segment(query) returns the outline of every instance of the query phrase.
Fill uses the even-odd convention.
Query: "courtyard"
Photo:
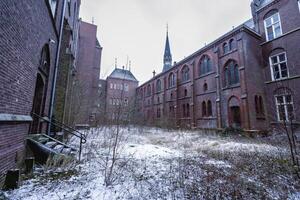
[[[84,146],[82,159],[80,163],[73,161],[57,166],[47,164],[36,168],[33,176],[24,178],[19,189],[6,192],[5,195],[8,199],[19,200],[47,199],[56,200],[64,199],[68,200],[87,199],[103,200],[122,199],[296,199],[300,198],[299,187],[293,176],[291,165],[289,159],[289,150],[283,135],[269,138],[249,138],[242,135],[225,135],[197,130],[193,131],[172,130],[144,127],[120,127],[113,126],[92,129],[86,132],[87,136],[87,142]],[[78,146],[78,141],[74,138],[70,138],[70,143]],[[108,178],[108,173],[114,161],[112,172]],[[118,140],[117,145],[113,146],[116,136]],[[112,154],[115,146],[115,155]]]

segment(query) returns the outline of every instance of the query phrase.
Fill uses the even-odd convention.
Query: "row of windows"
[[[128,84],[122,84],[110,83],[110,89],[119,90],[129,91],[129,87]]]
[[[125,106],[128,106],[128,99],[126,98],[122,101],[122,99],[114,98],[110,98],[109,103],[111,105],[122,105],[122,103],[123,101],[123,105]]]
[[[228,53],[236,48],[236,45],[234,39],[230,39],[228,43],[226,41],[223,45],[223,54],[227,54]]]

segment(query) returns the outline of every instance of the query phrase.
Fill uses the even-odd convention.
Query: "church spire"
[[[165,46],[164,57],[163,62],[164,60],[163,72],[166,71],[171,68],[172,64],[172,57],[170,47],[169,41],[168,30],[168,26],[167,24],[166,40]]]

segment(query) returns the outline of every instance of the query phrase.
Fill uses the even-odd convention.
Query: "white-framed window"
[[[264,20],[265,30],[266,37],[267,41],[269,41],[278,37],[282,35],[282,31],[280,17],[279,13],[278,12],[269,17]]]
[[[55,16],[57,4],[57,0],[49,0],[49,3],[53,17]]]
[[[284,52],[270,57],[270,64],[271,70],[272,80],[278,80],[283,79],[289,77],[289,73],[287,63],[286,53]]]
[[[277,113],[277,117],[278,121],[289,121],[294,120],[294,112],[293,99],[291,94],[282,94],[284,95],[279,95],[275,96],[276,104]]]

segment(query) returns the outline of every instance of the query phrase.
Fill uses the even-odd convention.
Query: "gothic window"
[[[207,116],[207,112],[206,107],[207,109],[206,104],[206,103],[204,100],[202,103],[202,117],[203,117]]]
[[[223,45],[223,54],[227,54],[229,51],[229,47],[226,41]]]
[[[182,81],[188,81],[190,79],[189,74],[189,68],[186,66],[184,66],[181,73],[182,73]]]
[[[289,93],[285,93],[287,94],[282,94],[275,96],[276,103],[277,115],[278,121],[290,121],[294,119],[294,108],[292,95]]]
[[[208,73],[212,70],[212,63],[210,58],[206,55],[201,59],[199,69],[199,75],[202,75]]]
[[[161,87],[161,81],[159,78],[156,83],[156,91],[159,92],[160,92],[162,88]]]
[[[150,83],[147,87],[147,96],[150,96],[151,94],[151,88]]]
[[[229,42],[229,50],[231,51],[235,49],[236,47],[235,48],[235,43],[234,39],[231,39]]]
[[[174,73],[171,73],[169,76],[168,80],[169,86],[169,88],[175,86],[175,77]]]
[[[212,116],[212,104],[210,100],[207,102],[207,116]]]
[[[203,88],[203,90],[205,93],[208,89],[208,87],[207,83],[204,83]]]
[[[267,41],[274,39],[282,35],[282,30],[281,25],[280,16],[278,12],[275,12],[275,13],[265,19],[264,20],[265,29],[266,37]]]
[[[238,66],[234,61],[230,61],[225,67],[224,73],[225,79],[225,85],[226,87],[238,84],[240,80],[239,79],[239,73]]]
[[[187,94],[188,92],[186,88],[184,91],[184,97],[187,97]]]
[[[181,106],[183,107],[182,110],[183,117],[186,117],[186,105],[184,104]]]
[[[270,62],[271,68],[272,80],[277,80],[281,79],[286,78],[289,76],[288,73],[287,61],[286,57],[286,53],[285,52],[277,55],[273,56],[270,57]]]
[[[53,17],[55,16],[57,4],[57,0],[49,0],[49,3]]]

